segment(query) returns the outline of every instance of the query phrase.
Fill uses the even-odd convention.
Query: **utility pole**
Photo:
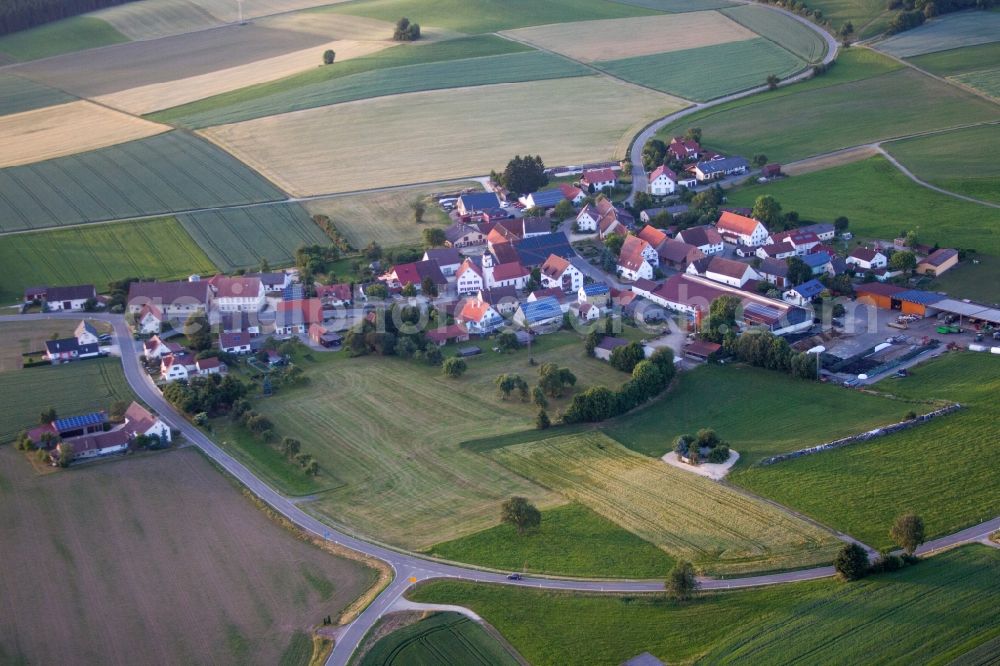
[[[243,4],[244,0],[237,0],[238,10],[238,22],[241,26],[245,24],[243,16]]]

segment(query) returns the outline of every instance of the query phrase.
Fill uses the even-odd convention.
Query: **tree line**
[[[101,9],[106,7],[124,4],[134,0],[7,0],[0,4],[0,35],[8,34],[58,20]]]

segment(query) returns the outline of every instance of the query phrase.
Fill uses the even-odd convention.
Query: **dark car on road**
[[[513,581],[517,581],[522,580],[522,575],[518,573],[512,573],[507,576],[507,579]]]

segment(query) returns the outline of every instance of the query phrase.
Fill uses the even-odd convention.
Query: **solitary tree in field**
[[[336,55],[334,50],[329,49],[323,52],[323,63],[326,65],[331,65],[334,63]]]
[[[848,21],[842,26],[839,32],[840,36],[846,38],[854,32],[854,27],[852,22]]]
[[[430,248],[439,247],[445,244],[446,239],[444,230],[438,227],[431,227],[423,229],[422,233],[422,238],[425,247]]]
[[[897,517],[893,526],[890,531],[890,535],[894,542],[904,549],[906,553],[912,555],[915,551],[924,541],[924,523],[921,517],[911,512],[900,515]]]
[[[697,590],[698,586],[694,568],[690,562],[682,561],[678,561],[666,580],[665,588],[669,596],[675,600],[682,601],[690,599]]]
[[[861,546],[856,543],[848,543],[837,554],[834,564],[837,573],[844,581],[853,581],[863,578],[867,573],[869,569],[869,561],[867,553]]]
[[[306,474],[312,476],[318,475],[319,469],[319,465],[317,461],[313,459],[308,462],[305,468]]]
[[[422,224],[424,215],[426,211],[426,205],[423,201],[418,199],[411,204],[412,209],[414,214],[414,220],[416,224]]]
[[[443,361],[442,370],[444,375],[450,378],[458,378],[467,370],[467,364],[463,359],[456,357],[449,357]]]
[[[766,82],[769,90],[773,90],[777,88],[780,81],[779,77],[775,74],[771,74],[767,76]]]
[[[501,516],[502,522],[512,525],[517,529],[518,534],[523,534],[529,529],[538,527],[540,525],[541,517],[539,510],[525,498],[516,496],[503,503]]]
[[[420,26],[416,22],[411,23],[408,18],[399,18],[396,24],[393,37],[394,41],[417,41],[420,37]]]

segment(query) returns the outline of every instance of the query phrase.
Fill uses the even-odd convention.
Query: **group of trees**
[[[327,237],[330,238],[331,242],[338,251],[342,253],[347,253],[355,251],[348,240],[341,234],[334,224],[329,216],[320,214],[312,215],[312,220]],[[261,272],[268,272],[265,268],[261,266]]]
[[[419,23],[411,22],[408,18],[404,17],[398,20],[395,26],[393,37],[393,41],[405,41],[410,42],[418,40],[421,35]]]
[[[272,444],[287,460],[296,462],[307,475],[314,476],[319,473],[319,465],[312,455],[301,451],[301,442],[294,438],[286,436],[279,441],[274,431],[274,424],[268,417],[254,410],[248,400],[241,398],[234,403],[230,412],[230,416],[233,422],[242,427],[262,442]]]
[[[491,179],[510,192],[519,195],[529,194],[538,190],[548,184],[548,176],[544,173],[545,169],[544,163],[540,155],[536,156],[528,155],[523,156],[517,155],[509,161],[502,173],[491,172]]]
[[[395,304],[388,308],[375,311],[375,321],[366,319],[359,325],[351,329],[345,336],[345,348],[354,356],[373,354],[381,356],[390,356],[394,355],[423,362],[432,366],[441,365],[444,359],[440,348],[432,342],[427,341],[423,331],[425,327],[420,325],[425,313],[419,306]],[[427,314],[428,319],[425,323],[432,323],[439,316],[436,310],[430,310]]]
[[[898,516],[890,530],[890,537],[903,551],[903,556],[899,556],[884,550],[876,562],[871,562],[865,549],[857,543],[846,544],[838,553],[834,562],[835,570],[841,579],[847,581],[859,580],[870,573],[877,573],[897,570],[907,565],[919,561],[915,554],[916,549],[924,542],[925,536],[924,522],[921,517],[911,512],[907,512]]]
[[[189,414],[204,413],[215,415],[228,412],[236,402],[247,394],[247,386],[232,375],[213,374],[205,376],[194,376],[188,380],[171,382],[163,390],[164,398],[180,411]]]
[[[632,373],[637,364],[645,359],[645,351],[643,345],[637,342],[631,342],[631,343],[615,348],[611,353],[609,357],[609,364],[613,367],[623,372]]]
[[[562,416],[563,423],[590,422],[598,422],[625,413],[656,396],[671,383],[676,371],[672,349],[667,348],[657,350],[649,359],[643,360],[636,364],[632,372],[632,378],[617,391],[602,387],[593,387],[575,395]]]
[[[133,0],[5,0],[0,6],[0,35],[8,34],[61,19],[132,1]]]
[[[723,347],[726,352],[753,366],[790,373],[793,377],[803,379],[817,379],[815,356],[802,352],[794,352],[784,338],[775,335],[769,331],[759,330],[750,330],[739,336],[727,335],[723,341]]]
[[[675,442],[674,451],[680,456],[687,457],[691,464],[696,465],[700,464],[703,460],[712,463],[723,463],[730,458],[730,450],[728,444],[719,438],[714,429],[706,428],[698,431],[695,435],[687,434],[679,436]]]
[[[511,374],[505,373],[497,376],[494,382],[497,388],[498,394],[503,400],[507,400],[514,391],[518,391],[522,402],[527,402],[529,397],[529,384],[518,374]]]
[[[304,245],[295,250],[295,265],[304,273],[308,273],[310,277],[316,274],[326,273],[330,271],[333,263],[339,260],[340,252],[335,246],[309,245]]]
[[[643,167],[647,171],[651,171],[662,165],[666,165],[676,172],[684,167],[685,162],[667,151],[668,145],[660,139],[653,138],[644,143],[642,154]],[[685,130],[684,138],[700,143],[702,138],[702,130],[696,126]]]

